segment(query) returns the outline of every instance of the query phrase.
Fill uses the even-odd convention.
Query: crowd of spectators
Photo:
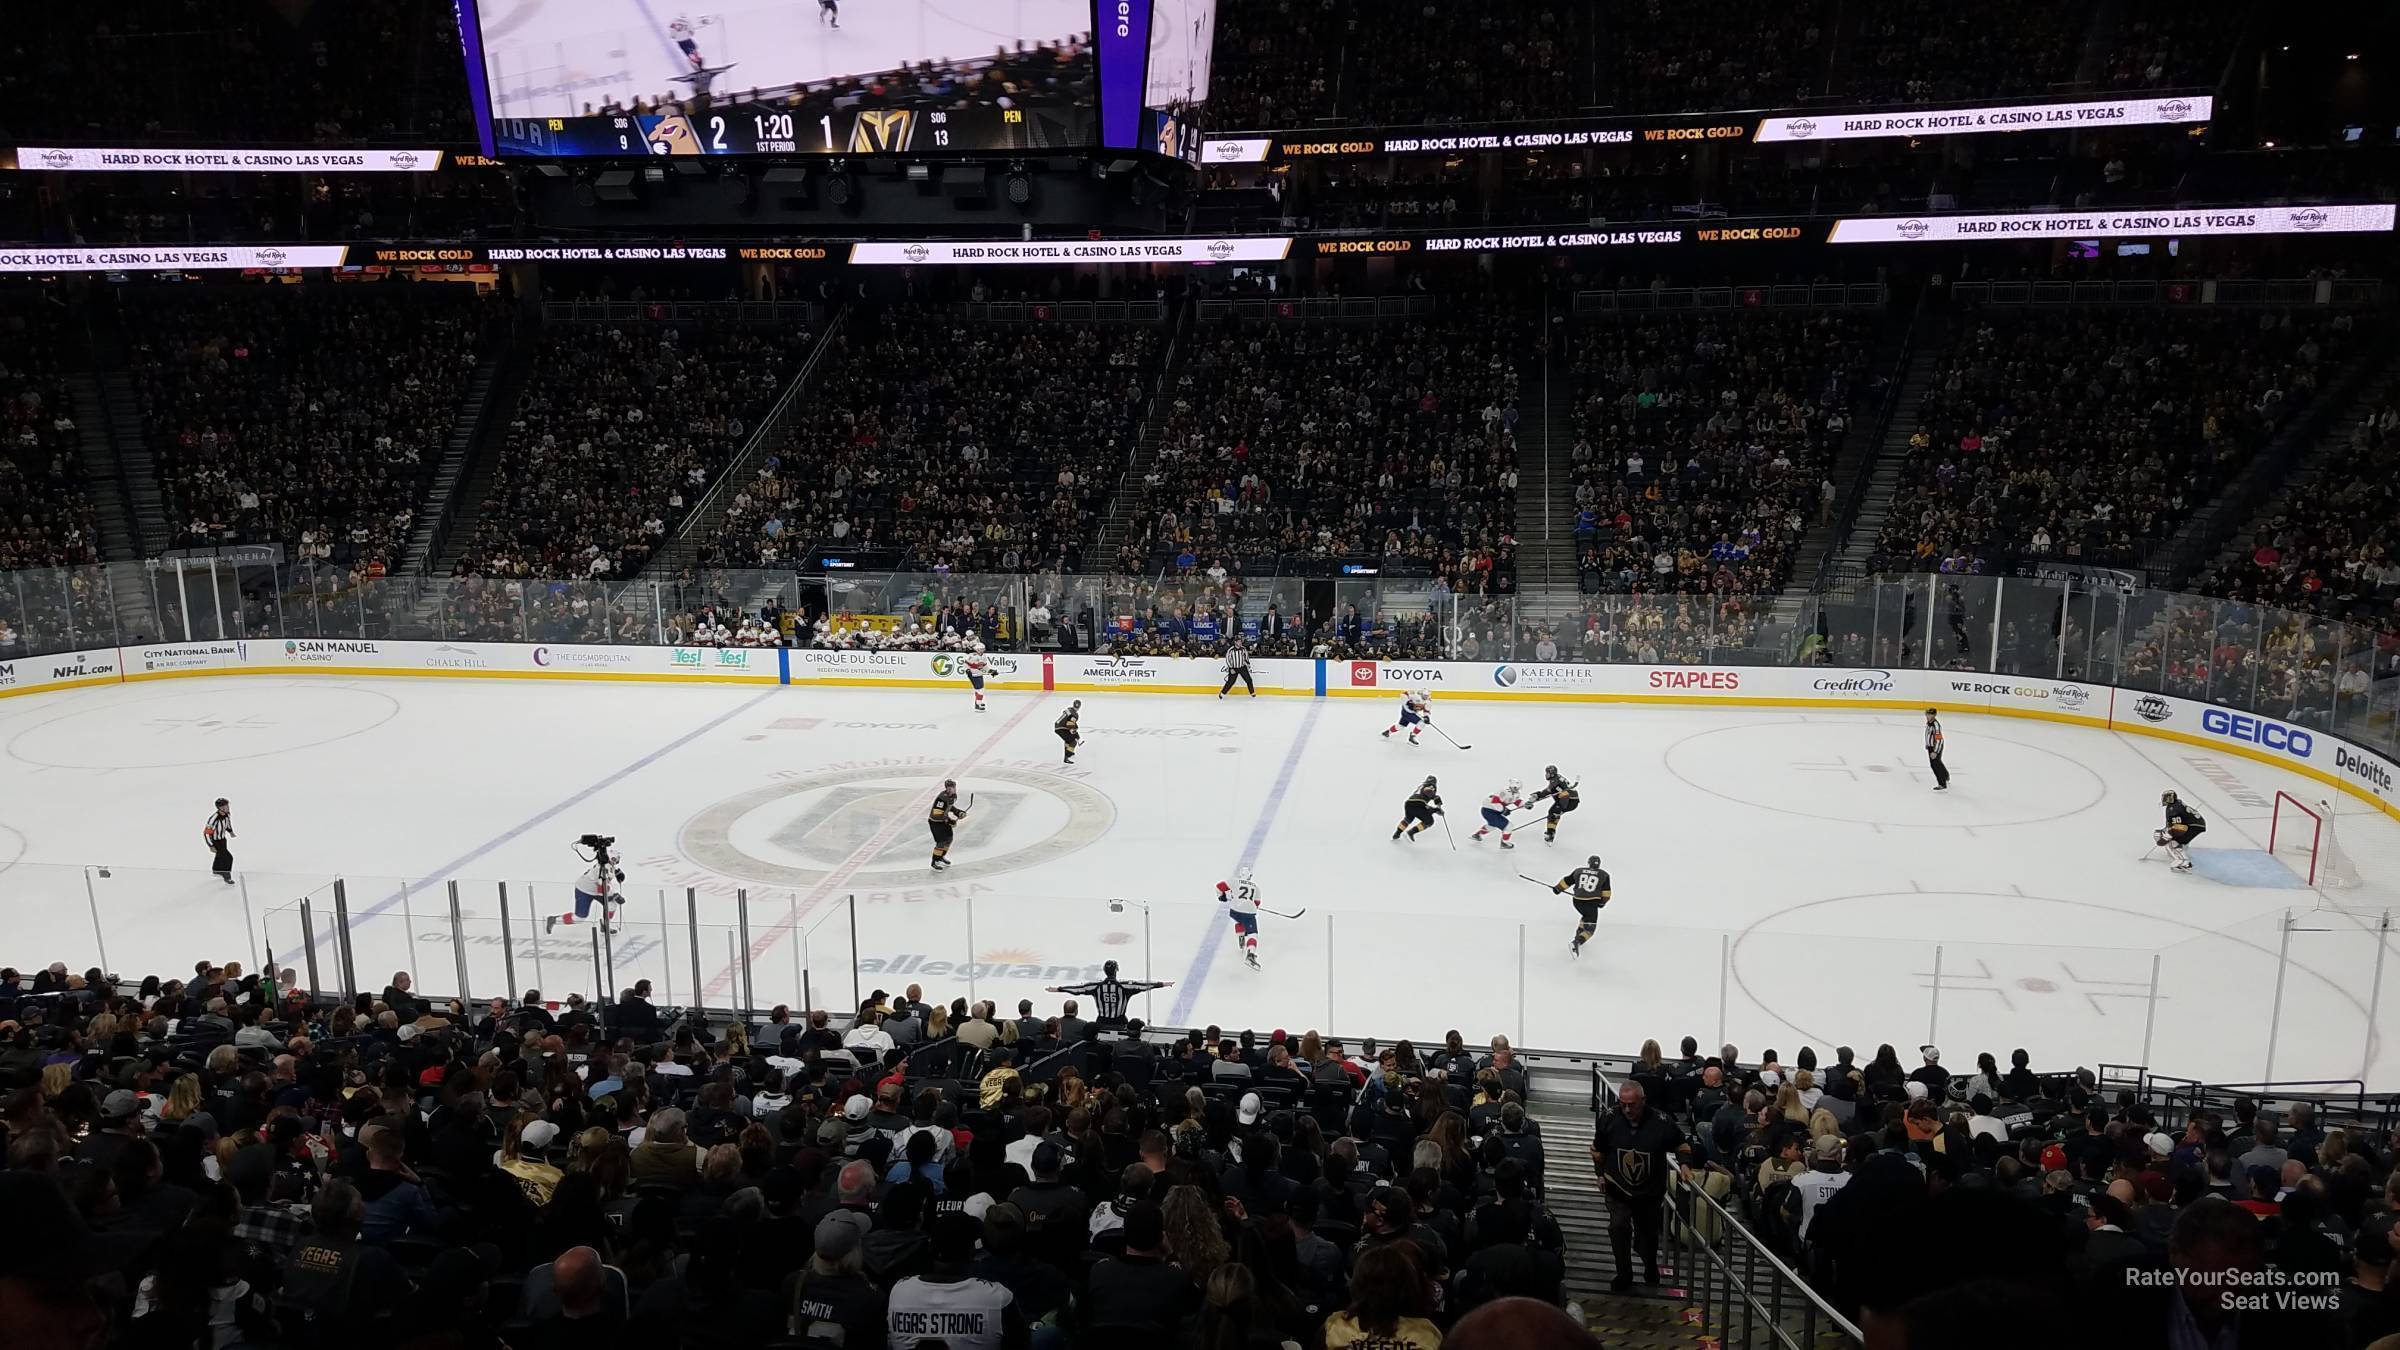
[[[723,472],[795,372],[813,342],[808,332],[703,321],[694,323],[637,322],[607,327],[564,326],[544,334],[532,357],[533,372],[518,401],[474,532],[453,570],[460,576],[590,579],[637,573]]]
[[[454,5],[448,0],[347,0],[339,4],[294,5],[273,0],[147,0],[101,13],[70,7],[24,9],[11,13],[8,59],[0,61],[0,122],[23,142],[39,144],[372,145],[415,144],[472,145],[474,129]]]
[[[683,77],[677,89],[624,98],[610,96],[584,104],[584,115],[623,113],[699,116],[718,104],[756,104],[790,113],[804,146],[822,118],[860,110],[908,108],[932,112],[998,108],[1044,111],[1063,116],[1097,107],[1097,63],[1087,33],[1039,43],[1022,40],[975,57],[918,61],[894,70],[840,76],[834,79],[741,90],[713,87],[713,68],[743,63],[744,53],[724,47],[729,39],[704,21],[691,36],[712,69],[708,78]],[[676,153],[701,153],[697,145],[677,148]],[[749,64],[763,64],[753,51]]]
[[[2211,595],[2391,628],[2400,587],[2400,561],[2394,558],[2390,524],[2400,518],[2400,403],[2388,402],[2363,412],[2318,465],[2308,488],[2288,493],[2244,543],[2245,552],[2197,582],[2196,588]]]
[[[514,227],[517,216],[506,172],[476,165],[432,172],[338,174],[322,178],[290,173],[233,174],[79,173],[61,175],[47,192],[0,204],[0,226],[16,237],[85,245],[152,243],[288,243],[294,240],[330,240],[354,243],[382,240],[471,239]]]
[[[1526,1112],[1527,1073],[1506,1041],[1346,1045],[1313,1032],[1194,1031],[1167,1039],[1100,1012],[1109,991],[1087,984],[1051,1012],[877,990],[849,1019],[783,1008],[736,1023],[657,1006],[645,980],[604,1006],[531,992],[470,1007],[420,994],[402,971],[378,994],[312,1000],[284,977],[202,962],[187,977],[120,987],[98,972],[0,970],[0,1201],[23,1237],[0,1268],[0,1303],[31,1350],[102,1345],[560,1347],[606,1343],[931,1347],[1415,1347],[1523,1344],[1461,1325],[1501,1299],[1540,1299],[1559,1328],[1565,1241],[1546,1204],[1549,1142]]]
[[[1576,335],[1573,354],[1579,393],[1575,441],[1567,455],[1574,486],[1572,535],[1582,593],[1631,592],[1742,597],[1773,593],[1789,575],[1792,549],[1826,500],[1825,483],[1839,443],[1870,398],[1866,356],[1872,322],[1839,315],[1761,312],[1719,315],[1655,314],[1591,324]]]
[[[2163,1107],[2127,1088],[2103,1093],[2089,1071],[2038,1072],[2020,1049],[2005,1069],[1987,1052],[1964,1074],[1943,1063],[1938,1046],[1921,1046],[1906,1060],[1888,1043],[1863,1060],[1843,1046],[1826,1063],[1804,1046],[1787,1066],[1772,1049],[1747,1064],[1730,1044],[1708,1056],[1687,1036],[1674,1057],[1647,1041],[1596,1132],[1622,1286],[1630,1281],[1630,1255],[1655,1249],[1645,1204],[1617,1205],[1656,1192],[1671,1167],[1726,1204],[1844,1312],[1870,1311],[1906,1345],[1956,1344],[1967,1321],[2008,1308],[2011,1322],[2033,1325],[2071,1313],[2083,1345],[2229,1345],[2358,1350],[2400,1331],[2400,1278],[2391,1247],[2400,1212],[2400,1131],[2323,1125],[2307,1100],[2271,1113],[2246,1096],[2221,1107]],[[2284,1288],[2286,1297],[2227,1299],[2235,1271],[2250,1289]],[[1620,1177],[1614,1158],[1639,1158],[1650,1170]]]
[[[2128,309],[2045,313],[1992,310],[1962,316],[1919,408],[1898,414],[1914,420],[1900,482],[1879,540],[1878,562],[1896,570],[1978,573],[2040,559],[2098,563],[2138,561],[2141,546],[2163,539],[2265,445],[2271,435],[2349,357],[2355,321],[2346,311],[2325,316],[2266,311],[2194,313]]]
[[[1446,298],[1437,318],[1365,325],[1232,321],[1193,330],[1190,352],[1162,396],[1170,401],[1157,453],[1137,488],[1131,528],[1115,566],[1130,575],[1243,569],[1246,560],[1275,555],[1288,559],[1378,558],[1417,575],[1431,574],[1458,596],[1514,593],[1520,361],[1540,341],[1526,310],[1497,299]]]
[[[1853,100],[1868,102],[1923,103],[2004,96],[2042,97],[2074,78],[2097,6],[2094,0],[2001,0],[1978,8],[1973,15],[1937,0],[1894,0],[1866,12],[1844,57],[1842,87]]]
[[[400,559],[423,491],[437,468],[467,382],[505,314],[462,286],[394,288],[262,287],[137,297],[126,311],[133,374],[174,546],[276,542],[291,560],[380,575]]]
[[[14,306],[0,320],[0,571],[79,566],[99,562],[99,539],[81,462],[79,437],[66,376],[67,324],[59,306],[41,304]],[[0,607],[8,604],[8,589],[0,587]]]
[[[773,455],[734,491],[722,527],[702,552],[710,565],[745,568],[788,566],[813,545],[855,554],[892,554],[909,567],[979,574],[1077,566],[1100,508],[1114,491],[1148,407],[1160,357],[1161,334],[1154,325],[991,324],[967,322],[932,306],[897,305],[850,319]]]

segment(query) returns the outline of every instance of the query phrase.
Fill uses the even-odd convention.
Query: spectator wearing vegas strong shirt
[[[922,1343],[938,1342],[952,1350],[1023,1350],[1029,1339],[1028,1326],[1009,1289],[995,1282],[974,1277],[968,1272],[982,1228],[981,1222],[960,1213],[938,1217],[932,1232],[933,1267],[928,1273],[900,1281],[891,1291],[886,1321],[890,1350],[913,1350]]]

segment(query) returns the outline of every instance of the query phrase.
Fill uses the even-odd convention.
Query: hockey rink
[[[684,23],[708,67],[726,70],[718,87],[725,90],[776,87],[893,71],[919,62],[971,59],[1009,48],[1090,40],[1093,10],[1087,0],[851,0],[840,5],[838,27],[811,0],[665,5],[653,0],[478,0],[484,60],[497,115],[508,117],[570,116],[607,98],[627,100],[674,89],[691,65],[677,44],[675,24]],[[1205,89],[1205,60],[1198,78]]]
[[[608,954],[617,984],[650,977],[662,1002],[735,1000],[842,1007],[857,985],[1057,1006],[1042,986],[1093,978],[1102,959],[1177,985],[1137,1002],[1152,1021],[1435,1038],[1448,1028],[1545,1049],[1631,1051],[1648,1037],[1794,1052],[1937,1041],[1954,1071],[2022,1045],[2038,1071],[2114,1062],[2215,1081],[2346,1078],[2400,1087],[2400,1065],[2369,1028],[2400,1001],[2400,943],[2379,942],[2372,915],[2400,891],[2400,825],[2344,798],[2338,836],[2366,885],[2320,895],[2264,849],[2276,790],[2318,801],[2325,788],[2262,763],[2151,738],[2003,716],[1947,716],[1953,790],[1933,793],[1910,714],[1437,701],[1440,727],[1473,749],[1382,739],[1395,699],[1084,695],[1085,748],[1066,766],[1051,728],[1067,693],[994,693],[988,713],[953,691],[264,676],[129,684],[0,700],[0,909],[10,959],[177,975],[198,958],[289,961],[336,983],[333,878],[342,877],[356,978],[371,989],[406,967],[427,991],[591,993],[603,987],[590,925],[543,934],[539,917],[568,908],[579,834],[619,837],[629,909]],[[1530,791],[1553,762],[1581,784],[1584,802],[1549,846],[1529,816],[1512,851],[1470,841],[1477,801],[1515,777]],[[1263,919],[1262,970],[1246,970],[1214,900],[1215,882],[1253,867],[1268,907],[1305,915]],[[1575,912],[1546,885],[1597,852],[1617,896],[1580,959],[1567,953]],[[2208,817],[2193,875],[2145,855],[2170,785]],[[925,805],[945,776],[975,801],[945,874],[929,871]],[[1394,843],[1400,802],[1426,773],[1439,775],[1452,830]],[[240,886],[213,878],[199,830],[215,796],[232,799]]]

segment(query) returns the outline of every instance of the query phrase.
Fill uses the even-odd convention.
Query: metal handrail
[[[1678,1175],[1670,1178],[1669,1234],[1679,1256],[1707,1263],[1706,1272],[1678,1262],[1678,1275],[1688,1283],[1697,1283],[1705,1323],[1715,1331],[1721,1344],[1753,1345],[1759,1331],[1784,1350],[1821,1350],[1827,1332],[1846,1338],[1850,1345],[1864,1346],[1864,1334],[1702,1188]],[[1703,1220],[1713,1224],[1721,1239],[1709,1241]]]
[[[648,574],[665,561],[669,575],[687,555],[687,547],[714,504],[725,495],[741,473],[752,463],[802,390],[845,325],[849,312],[846,306],[832,315],[804,362],[714,483],[691,505],[666,548],[661,549],[643,570]]]

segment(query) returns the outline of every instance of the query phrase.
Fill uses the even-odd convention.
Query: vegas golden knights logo
[[[896,108],[861,111],[854,122],[849,147],[852,153],[878,154],[907,152],[910,147],[915,124],[913,109]]]

